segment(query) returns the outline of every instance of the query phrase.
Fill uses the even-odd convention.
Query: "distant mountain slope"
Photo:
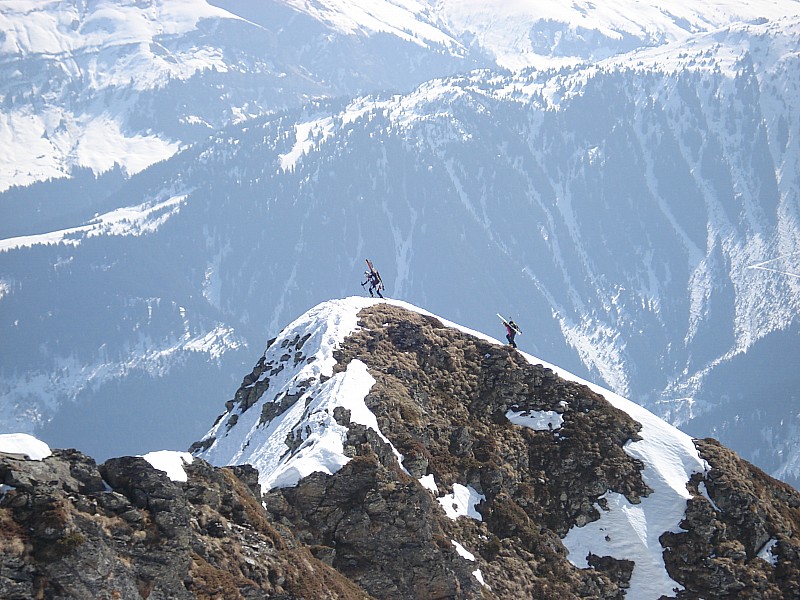
[[[441,33],[436,48],[421,47],[412,36],[387,36],[377,40],[340,35],[282,2],[258,2],[255,23],[202,0],[102,0],[90,3],[22,0],[0,4],[0,191],[52,178],[69,177],[77,168],[88,168],[98,175],[119,166],[126,174],[134,174],[229,123],[297,106],[314,98],[357,94],[386,88],[407,89],[433,77],[473,67],[475,52],[467,51]],[[248,15],[247,2],[231,6]]]
[[[584,2],[506,0],[498,3],[481,0],[387,0],[364,2],[360,0],[322,0],[312,3],[295,0],[286,0],[289,4],[343,33],[366,32],[392,32],[396,35],[442,43],[440,31],[447,32],[452,39],[480,46],[495,58],[500,66],[515,69],[530,67],[544,68],[587,61],[596,61],[644,47],[652,47],[683,40],[690,36],[722,29],[741,22],[759,22],[800,15],[800,2],[789,0],[778,2],[759,0],[738,3],[716,0],[700,3],[683,0],[665,5],[659,2],[634,2],[622,1],[600,4]],[[437,27],[431,30],[429,22]]]
[[[785,365],[797,353],[798,267],[799,117],[798,21],[787,19],[737,25],[583,66],[517,72],[487,69],[427,81],[410,92],[308,102],[304,107],[234,123],[129,179],[114,171],[95,184],[93,174],[2,195],[21,204],[41,196],[28,225],[55,203],[81,204],[81,215],[64,214],[43,230],[21,223],[0,244],[0,409],[4,430],[37,432],[55,446],[96,444],[86,450],[100,457],[126,452],[139,441],[121,417],[133,414],[144,422],[158,409],[177,417],[193,406],[192,419],[158,420],[150,441],[157,448],[166,439],[193,441],[249,354],[291,318],[325,298],[358,293],[365,256],[378,264],[391,297],[408,300],[483,331],[498,329],[496,311],[514,317],[525,331],[521,346],[638,401],[697,436],[716,435],[773,474],[798,484],[798,442],[792,370],[774,375],[760,365]],[[779,270],[749,268],[779,258]],[[311,28],[318,21],[298,17],[292,24]],[[453,69],[472,60],[447,55]],[[86,437],[84,433],[108,427],[107,437]],[[730,370],[748,385],[731,387]],[[407,49],[429,53],[418,42],[407,42]],[[356,70],[350,83],[368,72]]]

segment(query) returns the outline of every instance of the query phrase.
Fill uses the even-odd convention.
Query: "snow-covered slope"
[[[85,166],[100,174],[118,164],[131,174],[175,153],[181,141],[167,139],[154,131],[132,131],[125,113],[137,93],[164,87],[172,80],[185,80],[206,69],[229,70],[221,48],[195,38],[195,43],[173,43],[177,40],[189,41],[207,19],[239,19],[226,11],[211,6],[203,0],[72,2],[22,0],[4,3],[0,10],[0,70],[1,76],[0,92],[5,104],[0,124],[0,189],[67,174],[73,166]]]
[[[354,358],[345,369],[334,374],[335,354],[346,337],[357,329],[358,311],[379,301],[357,297],[324,302],[293,321],[272,341],[264,356],[265,372],[249,384],[257,388],[265,381],[268,389],[256,403],[231,407],[206,436],[209,443],[197,455],[216,465],[251,464],[258,469],[262,490],[295,485],[313,472],[333,474],[350,460],[344,449],[348,429],[337,421],[336,410],[349,410],[350,422],[365,425],[391,446],[365,401],[375,381],[364,362]],[[643,479],[653,492],[634,505],[621,494],[611,490],[602,496],[605,507],[597,521],[571,529],[563,540],[576,567],[587,568],[586,557],[591,554],[636,562],[628,594],[635,598],[655,598],[672,595],[678,584],[666,573],[659,537],[665,532],[678,532],[690,494],[686,486],[693,473],[703,474],[707,468],[689,437],[635,404],[598,386],[593,386],[563,370],[544,364],[563,378],[586,384],[641,424],[640,439],[624,446],[627,453],[644,464]],[[475,493],[472,500],[450,518],[468,514],[482,497]],[[403,302],[387,301],[393,305],[429,316],[427,312]],[[462,327],[458,329],[500,346],[498,341]],[[548,430],[547,426],[536,425],[532,414],[522,422],[533,428]],[[422,482],[438,497],[436,482],[429,477]],[[543,364],[537,357],[522,353],[531,364]],[[402,455],[394,449],[399,468],[404,469]],[[441,493],[442,506],[451,505]],[[446,326],[459,327],[444,320]]]
[[[440,13],[442,7],[425,0],[325,0],[311,3],[303,0],[285,0],[285,3],[300,12],[306,13],[335,30],[348,35],[362,35],[389,34],[417,44],[449,47],[456,51],[463,51],[462,45],[442,29]]]
[[[800,15],[800,4],[797,0],[732,2],[721,0],[699,3],[686,0],[665,4],[651,1],[632,2],[624,0],[603,3],[585,2],[511,0],[491,2],[484,0],[321,0],[312,4],[301,0],[285,0],[299,11],[304,11],[334,29],[346,34],[386,32],[423,43],[478,45],[494,56],[500,66],[515,69],[533,66],[542,68],[602,59],[643,47],[651,47],[682,40],[699,33],[715,31],[741,22],[770,20]]]
[[[364,256],[379,264],[390,294],[488,331],[498,310],[512,314],[526,330],[522,346],[638,401],[699,437],[712,434],[772,473],[797,482],[800,451],[795,412],[797,382],[790,363],[797,349],[799,142],[798,20],[786,17],[757,21],[760,4],[740,5],[751,21],[709,31],[699,21],[654,46],[555,71],[476,70],[456,77],[430,77],[492,62],[447,24],[446,11],[480,10],[472,4],[329,4],[302,5],[316,17],[281,4],[255,3],[239,16],[188,21],[197,29],[157,42],[180,52],[219,47],[229,69],[216,68],[136,96],[112,85],[101,99],[90,85],[98,54],[80,54],[86,84],[63,84],[93,111],[135,113],[139,133],[158,130],[158,139],[194,140],[193,145],[128,180],[120,168],[96,181],[93,172],[2,194],[0,256],[0,400],[3,428],[55,436],[54,445],[78,445],[83,432],[111,426],[103,447],[86,449],[99,457],[131,450],[113,446],[129,435],[117,425],[128,407],[183,412],[181,403],[194,403],[198,418],[178,433],[190,442],[229,389],[247,350],[302,309],[330,297],[357,293]],[[37,98],[50,67],[70,75],[62,56],[11,57],[2,68],[21,70],[29,91],[6,96],[7,116]],[[353,89],[401,88],[426,79],[411,92],[350,97]],[[357,30],[340,25],[339,12],[355,20],[355,5],[375,18]],[[412,35],[401,39],[380,26],[390,11]],[[313,98],[303,110],[274,113],[276,94],[282,107]],[[725,6],[710,24],[723,25],[740,10]],[[792,15],[797,3],[780,2],[773,10]],[[253,46],[274,52],[274,61],[252,51]],[[318,98],[337,93],[346,97],[327,103]],[[523,9],[508,2],[496,14]],[[384,68],[401,55],[403,68]],[[71,11],[67,3],[41,6]],[[450,33],[444,42],[431,27]],[[273,113],[241,122],[244,115]],[[40,139],[55,140],[57,127]],[[231,126],[202,139],[225,122]],[[59,146],[72,160],[80,154]],[[624,14],[646,9],[637,3]]]
[[[0,3],[0,166],[0,191],[53,178],[68,177],[81,167],[100,174],[117,167],[130,176],[229,123],[296,106],[313,98],[355,94],[382,88],[408,88],[431,76],[446,74],[475,63],[466,59],[470,53],[444,33],[426,26],[436,47],[419,46],[419,31],[390,30],[388,40],[357,39],[331,29],[284,2],[263,2],[254,7],[254,22],[203,0],[100,0],[96,2],[19,0]],[[231,9],[247,12],[248,6],[233,1]]]
[[[68,55],[74,52],[83,53],[105,47],[135,45],[151,49],[160,36],[182,34],[196,29],[199,21],[209,18],[237,18],[228,12],[210,5],[202,0],[172,0],[168,2],[104,0],[90,3],[52,0],[15,0],[7,3],[0,18],[3,35],[0,51],[3,55],[29,56],[33,54]],[[178,61],[160,61],[160,65],[165,72],[180,74],[175,69]],[[124,82],[111,79],[95,83],[101,88]],[[151,77],[158,77],[159,73],[150,72]],[[144,76],[143,70],[135,75]],[[109,78],[115,73],[105,73]],[[143,82],[143,87],[150,87]]]

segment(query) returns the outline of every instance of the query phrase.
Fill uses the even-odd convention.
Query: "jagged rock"
[[[707,598],[800,598],[800,571],[797,560],[800,549],[797,530],[800,523],[800,494],[788,485],[773,479],[756,467],[741,459],[713,439],[696,440],[699,451],[712,467],[704,480],[696,476],[691,483],[695,496],[688,504],[685,518],[681,525],[685,532],[665,534],[661,543],[665,546],[665,561],[670,574],[694,592],[678,594],[679,598],[692,598],[698,595]],[[776,542],[776,565],[757,556],[772,539]]]
[[[315,557],[284,527],[271,523],[253,492],[258,492],[257,473],[247,466],[217,469],[198,459],[186,467],[188,482],[176,483],[141,458],[127,457],[111,459],[98,468],[92,459],[75,451],[58,451],[42,461],[18,460],[0,455],[0,479],[7,488],[0,501],[0,597],[5,599],[56,598],[93,600],[99,598],[148,599],[214,598],[365,599],[369,596]]]
[[[355,458],[334,475],[311,474],[293,488],[272,490],[265,498],[272,517],[287,524],[319,556],[378,598],[431,598],[437,594],[457,598],[625,598],[634,562],[590,554],[588,570],[576,569],[569,561],[561,539],[571,528],[596,520],[607,489],[621,493],[634,505],[652,492],[642,478],[643,464],[623,451],[626,443],[638,440],[639,424],[586,387],[560,379],[552,370],[527,363],[517,352],[463,334],[431,318],[383,303],[359,312],[359,328],[337,349],[335,373],[343,371],[354,357],[365,363],[376,382],[365,399],[381,430],[402,456],[406,472],[399,471],[387,444],[368,428],[352,423],[346,411],[335,412],[336,422],[348,427],[346,453]],[[727,544],[694,549],[691,574],[671,566],[685,551],[663,541],[670,575],[686,589],[680,597],[718,598],[733,594],[756,597],[765,589],[779,598],[796,597],[788,581],[769,587],[733,576],[732,563],[766,566],[754,553],[768,540],[776,515],[758,515],[753,496],[734,485],[730,502],[738,506],[729,517],[738,524],[735,531],[728,527]],[[450,520],[413,479],[431,474],[447,492],[457,483],[467,482],[486,497],[478,507],[482,520]],[[535,431],[510,425],[505,415],[508,410],[557,412],[565,420],[559,431]],[[686,526],[696,530],[698,543],[718,525],[699,491],[688,505]],[[448,542],[457,539],[481,557],[477,563],[456,559]],[[410,497],[421,528],[403,528]],[[462,569],[480,568],[491,589],[477,585]],[[795,556],[797,536],[787,524],[787,556]],[[796,496],[785,489],[770,501],[791,503]],[[713,468],[709,474],[709,491],[720,479]],[[775,482],[764,477],[763,489],[774,489]],[[427,571],[418,570],[418,558],[424,557]],[[761,581],[776,578],[767,572]],[[716,564],[708,560],[717,551]],[[794,530],[800,521],[793,515]]]
[[[331,564],[374,596],[381,598],[435,598],[480,597],[480,586],[471,575],[467,563],[457,555],[447,531],[441,527],[438,505],[429,493],[409,478],[399,478],[383,467],[376,456],[360,456],[350,462],[333,478],[316,473],[304,479],[298,487],[270,493],[264,501],[275,519],[303,524],[301,538],[307,543],[325,547]]]

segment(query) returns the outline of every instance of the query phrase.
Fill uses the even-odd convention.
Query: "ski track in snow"
[[[373,414],[366,407],[363,400],[374,382],[365,364],[355,358],[344,371],[319,385],[319,376],[332,376],[335,360],[332,353],[357,326],[357,313],[363,308],[377,304],[379,300],[355,297],[322,303],[286,327],[268,350],[267,359],[277,359],[284,351],[282,343],[309,335],[302,352],[316,358],[295,369],[287,368],[269,378],[269,387],[260,400],[244,412],[226,413],[205,438],[216,438],[211,447],[197,454],[215,465],[250,463],[259,470],[262,489],[296,485],[300,479],[314,472],[334,473],[350,460],[342,453],[346,430],[333,419],[333,409],[339,405],[351,410],[351,421],[366,425],[383,438]],[[563,540],[572,563],[586,569],[588,552],[635,561],[629,597],[654,598],[664,594],[670,596],[679,585],[669,577],[664,566],[659,536],[666,531],[678,532],[690,494],[685,486],[693,473],[705,473],[709,466],[700,458],[691,438],[636,404],[523,352],[526,361],[551,368],[562,377],[588,386],[642,425],[641,440],[625,444],[627,454],[644,462],[643,480],[654,491],[635,506],[611,489],[604,495],[609,510],[598,507],[601,518],[582,527],[573,527]],[[420,483],[435,495],[450,518],[468,517],[481,518],[475,507],[483,498],[476,491],[456,483],[451,494],[439,496],[435,481],[423,479]],[[513,413],[510,418],[519,424],[537,429],[559,428],[561,416],[544,412],[526,415]],[[388,300],[384,302],[439,319],[445,325],[499,346],[502,342],[401,301]],[[287,394],[297,394],[291,405],[265,425],[259,422],[264,403],[283,401]],[[286,446],[287,437],[295,440],[295,449]],[[395,451],[399,465],[403,458]]]

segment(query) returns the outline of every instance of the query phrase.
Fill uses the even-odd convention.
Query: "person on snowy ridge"
[[[381,291],[383,290],[383,283],[378,272],[372,265],[368,259],[367,262],[369,270],[365,271],[365,281],[360,284],[364,287],[368,283],[370,284],[369,289],[370,296],[374,298],[374,292],[376,292],[380,298],[383,298]]]
[[[505,327],[507,331],[506,338],[511,346],[514,348],[518,348],[515,342],[516,333],[520,330],[517,325],[512,318],[506,323],[504,323]]]

